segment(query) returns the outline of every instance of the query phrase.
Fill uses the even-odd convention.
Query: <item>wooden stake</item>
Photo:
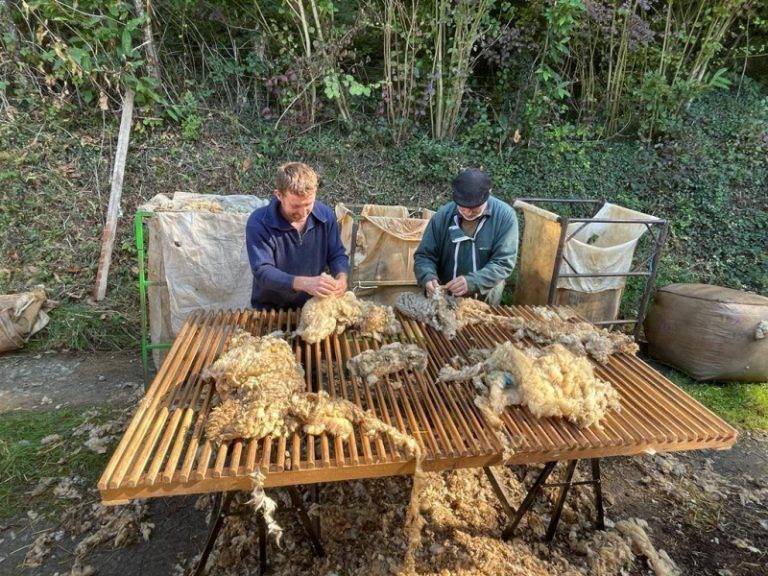
[[[125,94],[123,101],[123,107],[117,145],[111,179],[111,191],[104,231],[102,238],[102,245],[94,292],[94,300],[99,301],[105,298],[107,278],[111,261],[115,237],[124,177],[124,171],[130,137],[134,99],[134,90],[128,89]]]
[[[147,59],[146,65],[148,73],[157,81],[157,87],[161,85],[160,64],[153,38],[152,21],[152,9],[150,0],[134,0],[134,5],[137,17],[141,18],[146,17],[144,24],[142,28],[144,41],[143,44]],[[146,10],[143,2],[146,1]]]

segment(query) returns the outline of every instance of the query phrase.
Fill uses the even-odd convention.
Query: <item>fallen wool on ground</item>
[[[610,525],[606,531],[595,531],[591,525],[594,513],[590,488],[576,485],[564,509],[558,537],[550,544],[541,542],[552,503],[547,497],[537,500],[532,511],[522,520],[517,537],[508,543],[500,538],[507,519],[481,469],[424,474],[420,512],[425,522],[415,554],[414,572],[424,576],[470,575],[475,576],[582,576],[586,574],[613,576],[642,569],[647,555],[666,555],[652,547],[635,547],[630,537]],[[408,547],[408,537],[400,529],[408,512],[411,479],[402,477],[325,484],[321,489],[320,503],[309,510],[320,522],[326,556],[318,557],[313,554],[287,496],[280,490],[271,491],[276,501],[283,503],[276,512],[276,520],[285,528],[281,548],[271,548],[270,561],[274,573],[283,576],[343,574],[351,576],[387,576],[406,573],[402,556]],[[242,500],[233,505],[233,512],[245,512],[228,518],[209,561],[212,572],[222,576],[243,576],[250,573],[258,558],[255,519]],[[495,471],[505,484],[510,500],[520,503],[535,474],[529,474],[526,483],[521,483],[509,468],[499,468]],[[638,524],[653,543],[653,536],[642,521],[631,519],[627,523]]]

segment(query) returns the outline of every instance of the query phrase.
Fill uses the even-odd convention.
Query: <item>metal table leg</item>
[[[493,470],[489,467],[484,467],[483,469],[491,485],[493,490],[503,509],[506,515],[511,519],[515,516],[515,510],[510,501],[500,481]]]
[[[591,466],[591,480],[573,481],[575,470],[579,460],[568,461],[565,480],[562,482],[546,483],[558,462],[549,462],[539,474],[519,508],[515,512],[498,479],[489,468],[485,469],[495,493],[505,511],[512,519],[511,523],[504,529],[502,536],[505,541],[512,538],[519,523],[523,517],[531,508],[536,498],[544,488],[560,488],[560,493],[554,507],[545,537],[545,541],[551,541],[555,535],[570,488],[577,485],[591,485],[594,491],[596,512],[595,527],[601,530],[605,528],[604,512],[599,459],[595,458],[590,460]]]
[[[591,467],[592,479],[595,495],[596,520],[595,527],[600,530],[605,530],[603,498],[602,493],[600,466],[600,460],[594,457],[591,461]]]
[[[543,486],[545,482],[552,472],[557,462],[553,461],[547,463],[528,492],[524,500],[516,512],[511,524],[505,528],[502,534],[502,538],[506,541],[510,540],[514,535],[515,530],[525,514],[529,510]]]
[[[320,537],[319,533],[316,529],[315,525],[310,518],[304,505],[303,499],[295,486],[288,486],[287,489],[291,499],[292,504],[303,527],[310,540],[313,550],[317,556],[324,557],[325,553]]]
[[[568,465],[565,482],[563,484],[557,501],[544,539],[549,542],[553,539],[560,519],[567,495],[571,486],[573,477],[578,460],[571,460]]]
[[[268,567],[267,552],[268,554],[267,526],[265,518],[262,510],[259,510],[257,514],[258,537],[259,543],[259,557],[258,576],[263,576],[267,573]]]
[[[217,493],[215,497],[214,507],[211,516],[211,523],[206,543],[203,549],[201,556],[193,573],[196,576],[201,576],[204,572],[208,558],[211,552],[220,531],[224,518],[227,514],[234,494],[231,491],[226,493]]]

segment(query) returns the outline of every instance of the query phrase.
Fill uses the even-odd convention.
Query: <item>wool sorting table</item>
[[[708,448],[723,449],[733,446],[737,431],[634,355],[616,354],[606,366],[596,365],[596,375],[612,384],[620,394],[621,412],[610,412],[599,427],[580,428],[560,418],[535,418],[526,407],[509,407],[501,417],[517,448],[508,464],[547,463],[524,502],[515,512],[489,467],[501,462],[503,449],[495,433],[473,401],[476,392],[470,382],[444,383],[436,381],[438,369],[456,356],[465,357],[472,348],[487,348],[511,338],[511,334],[495,325],[465,326],[452,341],[428,326],[401,316],[404,331],[397,339],[422,345],[430,353],[427,371],[396,374],[369,386],[344,370],[349,357],[381,344],[352,332],[331,336],[312,346],[297,338],[292,341],[297,360],[304,366],[307,389],[347,399],[413,437],[423,446],[423,471],[484,467],[505,511],[513,518],[508,537],[545,483],[558,461],[568,461],[565,482],[549,485],[562,487],[548,535],[553,535],[578,460],[592,460],[592,481],[597,495],[598,527],[603,523],[599,478],[599,459],[604,457]],[[266,488],[409,474],[414,473],[415,461],[398,450],[386,437],[370,439],[357,428],[347,443],[326,434],[233,441],[216,446],[206,439],[204,429],[214,395],[213,384],[200,375],[226,348],[229,336],[237,326],[257,335],[296,329],[298,311],[240,311],[196,313],[186,321],[159,371],[147,391],[97,484],[104,504],[120,504],[132,499],[252,490],[256,471],[264,472]],[[529,307],[495,307],[496,313],[534,318]],[[289,491],[304,525],[307,518],[294,487]],[[317,549],[320,539],[309,531]]]

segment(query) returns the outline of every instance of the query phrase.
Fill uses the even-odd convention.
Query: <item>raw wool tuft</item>
[[[616,574],[623,574],[633,566],[635,556],[626,540],[617,532],[613,530],[599,530],[594,532],[591,537],[580,540],[578,536],[578,531],[575,527],[569,534],[569,545],[572,550],[585,557],[591,574],[603,575]]]
[[[536,417],[564,417],[580,427],[586,427],[599,422],[610,409],[620,410],[619,396],[610,384],[595,377],[592,365],[588,359],[575,355],[560,344],[555,344],[542,350],[531,348],[521,351],[508,341],[497,345],[487,360],[459,369],[447,366],[442,368],[439,374],[440,381],[451,381],[471,379],[477,387],[480,380],[486,387],[475,400],[475,404],[485,412],[490,424],[501,425],[496,421],[506,406],[521,404],[526,405]]]
[[[75,554],[78,558],[82,558],[97,546],[105,542],[112,542],[113,548],[118,548],[143,540],[147,541],[154,527],[152,523],[145,521],[148,510],[147,505],[141,500],[128,505],[113,507],[104,506],[100,504],[93,504],[93,522],[97,529],[81,541],[75,548]]]
[[[64,499],[82,499],[82,495],[76,487],[76,485],[80,479],[76,476],[71,476],[67,477],[62,477],[54,488],[53,493],[57,498]]]
[[[251,499],[245,503],[252,505],[255,511],[262,514],[267,527],[267,535],[273,537],[278,547],[280,546],[283,530],[274,518],[274,514],[277,509],[277,505],[275,501],[267,495],[263,487],[265,478],[264,474],[259,471],[257,471],[252,474],[254,481],[254,486],[251,492]]]
[[[463,327],[469,325],[487,322],[491,319],[500,318],[505,318],[495,314],[487,303],[473,298],[459,298],[456,310],[456,314],[459,327]]]
[[[455,299],[445,293],[442,288],[438,287],[429,298],[420,294],[405,292],[398,295],[395,306],[399,311],[407,316],[430,326],[450,339],[454,338],[459,327],[456,312],[456,304]]]
[[[392,307],[357,299],[353,292],[349,291],[341,297],[334,296],[324,297],[312,297],[305,304],[302,309],[300,321],[296,332],[306,343],[313,344],[319,342],[333,334],[340,334],[349,328],[355,328],[364,336],[372,337],[379,341],[383,335],[394,335],[400,333],[402,328],[396,318]]]
[[[402,327],[400,323],[396,318],[394,310],[391,306],[377,304],[369,301],[360,300],[361,312],[360,319],[356,322],[354,327],[359,331],[362,336],[371,337],[379,341],[385,335],[395,335],[402,332]]]
[[[219,405],[213,408],[206,423],[206,435],[217,443],[238,438],[261,438],[269,434],[278,437],[286,436],[291,432],[284,418],[293,393],[304,391],[305,386],[303,369],[298,363],[290,346],[285,341],[272,336],[256,337],[239,329],[231,338],[228,350],[206,370],[205,377],[213,377],[220,401]]]
[[[334,296],[322,297],[315,296],[309,299],[302,308],[300,321],[296,333],[306,342],[310,344],[316,343],[335,333],[340,334],[359,320],[361,316],[361,308],[360,303],[354,294],[348,291],[341,297]]]
[[[297,430],[300,426],[302,431],[307,434],[317,435],[327,432],[344,440],[348,439],[352,435],[354,423],[359,425],[363,433],[368,437],[373,438],[380,434],[388,436],[397,447],[403,450],[407,457],[420,457],[421,449],[414,438],[389,425],[377,418],[373,412],[364,410],[348,400],[339,398],[332,398],[324,391],[316,393],[295,394],[290,404],[288,416],[295,421]]]
[[[352,375],[363,378],[368,385],[373,385],[383,376],[405,370],[426,370],[428,359],[427,352],[416,344],[405,344],[397,342],[386,345],[377,350],[372,349],[362,352],[349,360],[347,364],[348,369]]]
[[[587,427],[600,422],[609,410],[620,411],[619,395],[612,386],[594,375],[593,365],[586,358],[576,355],[560,344],[554,344],[540,351],[524,353],[508,343],[498,345],[495,354],[503,349],[505,366],[519,386],[522,401],[536,417],[563,417],[580,427]]]
[[[73,564],[70,571],[69,576],[91,576],[96,573],[95,569],[92,565],[88,564],[83,564],[83,561],[78,557]]]
[[[408,292],[399,294],[395,306],[402,313],[416,320],[431,326],[445,335],[448,339],[453,339],[456,335],[457,331],[466,326],[482,323],[499,323],[507,325],[511,322],[516,322],[511,318],[495,314],[488,303],[472,298],[465,298],[455,297],[445,293],[443,287],[438,287],[430,297]],[[521,326],[515,325],[513,329],[517,329]]]
[[[445,365],[439,370],[438,379],[443,382],[448,382],[463,381],[467,380],[472,381],[476,388],[485,390],[485,385],[482,378],[488,370],[484,363],[481,361],[474,364],[470,364],[461,368],[456,368],[450,365]]]
[[[620,353],[629,354],[636,354],[638,347],[633,338],[623,333],[599,328],[589,322],[581,321],[574,321],[574,314],[569,310],[562,308],[533,307],[533,312],[541,319],[533,321],[523,320],[522,334],[540,344],[550,344],[559,343],[566,347],[575,354],[583,356],[589,355],[599,363],[606,364],[612,354]]]
[[[754,336],[756,340],[762,340],[768,336],[768,320],[764,320],[759,322],[756,328]]]
[[[230,339],[227,351],[218,358],[203,374],[203,378],[214,378],[217,393],[225,399],[242,390],[256,391],[264,390],[270,394],[279,394],[287,389],[289,394],[295,391],[301,391],[305,388],[303,368],[295,361],[294,352],[285,340],[274,334],[258,337],[238,328]]]
[[[664,550],[657,550],[651,542],[646,530],[648,527],[648,523],[641,519],[634,518],[627,520],[623,520],[616,523],[616,530],[620,532],[624,537],[628,539],[632,550],[637,555],[641,555],[647,558],[649,564],[657,576],[679,576],[681,573],[674,562]]]
[[[50,553],[55,538],[54,533],[50,531],[47,531],[40,534],[33,542],[26,554],[23,563],[23,567],[38,567],[43,563]]]

